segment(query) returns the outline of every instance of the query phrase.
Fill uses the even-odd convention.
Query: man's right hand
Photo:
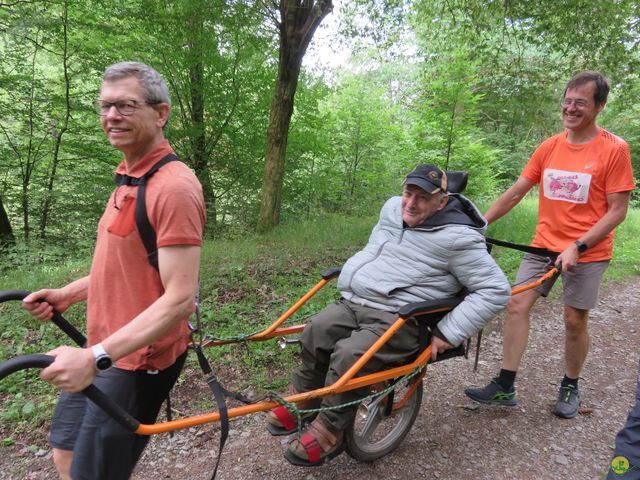
[[[23,299],[21,307],[37,318],[42,321],[46,321],[52,318],[54,309],[60,313],[66,311],[72,304],[68,296],[63,293],[62,289],[43,289],[32,293]]]
[[[434,335],[431,341],[431,349],[432,347],[431,356],[431,361],[434,362],[436,361],[438,353],[443,353],[447,350],[453,348],[453,346],[447,342]]]

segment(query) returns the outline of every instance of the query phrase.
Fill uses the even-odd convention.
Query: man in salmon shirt
[[[602,276],[612,257],[614,230],[625,218],[631,192],[635,188],[629,148],[625,141],[597,125],[597,116],[605,107],[609,90],[609,83],[599,72],[585,71],[574,76],[567,85],[561,102],[564,131],[544,141],[534,153],[517,181],[490,207],[485,216],[490,224],[512,210],[535,184],[539,184],[539,202],[538,223],[532,245],[560,253],[555,265],[561,265],[564,297],[565,349],[565,375],[561,383],[554,413],[561,418],[572,418],[577,415],[581,399],[578,387],[578,381],[589,347],[588,319],[590,310],[596,306]],[[504,326],[503,359],[499,375],[483,388],[466,388],[465,394],[477,402],[512,406],[516,404],[514,383],[517,370],[528,341],[530,310],[540,296],[547,296],[553,282],[546,282],[544,286],[513,296],[510,301]],[[522,282],[542,275],[546,259],[526,253],[521,263],[516,282]]]
[[[129,477],[148,440],[125,430],[79,392],[92,382],[142,423],[154,423],[161,405],[183,368],[189,337],[188,318],[194,310],[205,210],[201,186],[192,171],[182,162],[172,160],[161,167],[148,182],[145,195],[148,220],[155,232],[157,247],[157,269],[149,260],[135,221],[137,186],[122,184],[113,191],[99,224],[95,250],[90,274],[59,289],[43,289],[24,298],[23,307],[42,320],[51,319],[53,308],[62,313],[75,303],[87,301],[88,348],[59,347],[48,353],[56,359],[40,377],[62,390],[52,422],[50,438],[55,464],[61,479],[125,479]],[[107,67],[96,106],[103,129],[111,145],[123,153],[124,158],[116,171],[119,177],[141,177],[155,164],[173,152],[163,133],[171,108],[167,86],[161,76],[146,64],[124,62]]]

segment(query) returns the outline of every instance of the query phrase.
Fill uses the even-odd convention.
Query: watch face
[[[103,356],[99,358],[97,358],[95,363],[98,370],[105,370],[109,369],[112,365],[112,359],[107,356]]]

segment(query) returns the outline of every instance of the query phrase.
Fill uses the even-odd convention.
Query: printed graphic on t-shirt
[[[548,168],[544,170],[543,181],[543,188],[544,196],[551,200],[562,200],[574,203],[583,204],[587,203],[589,191],[592,175],[584,173],[550,169]]]

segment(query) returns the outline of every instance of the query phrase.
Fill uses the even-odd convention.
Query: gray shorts
[[[577,309],[588,310],[592,309],[596,306],[603,273],[609,265],[609,260],[576,264],[570,271],[561,273],[564,297],[564,304]],[[547,258],[525,252],[516,277],[516,284],[527,284],[542,276],[546,272]],[[534,290],[546,297],[555,283],[556,278],[545,282]]]
[[[74,451],[71,472],[73,480],[106,480],[128,478],[150,437],[137,435],[125,429],[101,409],[82,394],[72,394],[63,392],[58,400],[52,421],[50,435],[50,443],[53,448]],[[143,424],[154,424],[161,406],[179,375],[188,352],[184,352],[171,367],[154,374],[143,371],[129,371],[113,368],[99,374],[93,384]]]

